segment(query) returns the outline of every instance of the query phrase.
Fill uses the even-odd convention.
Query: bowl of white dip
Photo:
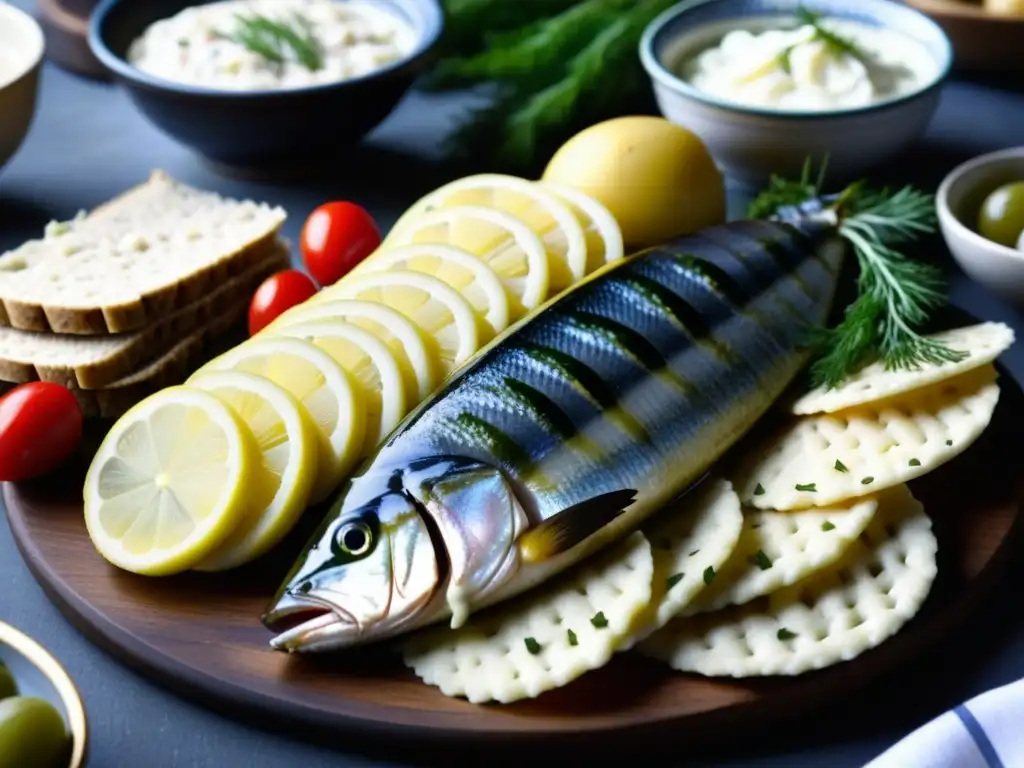
[[[0,169],[4,166],[20,147],[29,130],[36,110],[39,76],[44,54],[44,38],[41,28],[29,15],[8,4],[0,2]]]
[[[726,174],[746,184],[761,185],[773,174],[797,178],[808,157],[818,164],[827,157],[830,183],[851,179],[895,156],[924,133],[938,105],[941,87],[952,65],[952,46],[940,27],[925,15],[903,4],[882,0],[703,0],[677,4],[650,23],[640,43],[640,58],[651,79],[662,114],[700,135]]]
[[[91,18],[89,42],[95,56],[127,90],[139,109],[162,131],[217,164],[247,171],[289,170],[330,165],[391,113],[419,73],[426,67],[443,28],[443,13],[438,0],[220,0],[204,3],[193,0],[103,0]]]

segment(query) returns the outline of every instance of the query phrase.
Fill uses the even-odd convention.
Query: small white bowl
[[[942,234],[954,258],[967,275],[999,295],[1017,304],[1024,303],[1024,252],[991,241],[978,234],[976,220],[982,204],[987,195],[1003,184],[1015,181],[1024,181],[1024,146],[979,156],[958,166],[942,182],[936,196],[937,213]]]
[[[0,169],[4,166],[20,147],[27,134],[36,110],[39,76],[45,48],[43,33],[38,23],[29,15],[5,2],[0,2]]]
[[[651,79],[662,115],[699,135],[726,174],[743,183],[760,187],[774,174],[797,179],[808,156],[818,163],[828,156],[829,183],[851,180],[895,155],[924,133],[938,106],[941,88],[954,60],[950,42],[940,27],[925,15],[905,5],[887,0],[690,0],[668,9],[646,28],[640,44],[640,58]],[[792,22],[800,6],[831,18],[841,18],[895,31],[920,43],[936,61],[935,75],[910,94],[872,105],[840,111],[796,111],[745,106],[721,99],[697,89],[675,73],[680,63],[718,43],[727,32],[737,29],[759,31]]]

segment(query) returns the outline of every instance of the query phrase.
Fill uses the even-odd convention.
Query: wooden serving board
[[[1024,392],[1005,370],[1001,369],[1001,398],[991,427],[967,453],[911,486],[934,520],[939,543],[939,575],[923,612],[897,636],[853,661],[800,677],[733,681],[678,674],[654,662],[627,654],[564,689],[512,706],[477,706],[449,698],[417,680],[382,650],[361,649],[334,657],[291,657],[268,648],[269,632],[258,622],[260,613],[310,531],[299,530],[275,556],[244,570],[221,576],[192,574],[160,580],[132,576],[107,565],[94,551],[85,531],[79,498],[85,459],[62,477],[35,484],[5,485],[3,495],[12,532],[32,572],[64,615],[87,636],[128,665],[207,706],[298,729],[301,734],[330,733],[335,744],[351,748],[383,739],[407,746],[417,738],[434,743],[519,747],[541,744],[603,750],[658,745],[657,733],[671,734],[674,743],[691,746],[698,741],[737,739],[743,730],[803,715],[830,700],[845,699],[854,689],[894,670],[949,634],[975,609],[1020,542],[1024,478],[1017,431],[1024,420]]]

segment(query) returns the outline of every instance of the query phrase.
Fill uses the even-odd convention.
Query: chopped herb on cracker
[[[541,651],[541,647],[539,643],[532,637],[527,637],[524,641],[527,651],[532,655],[538,655]]]
[[[596,628],[600,629],[608,627],[608,621],[603,612],[599,612],[590,619],[591,624]]]
[[[754,555],[749,558],[751,564],[758,566],[762,570],[767,570],[772,567],[772,560],[765,554],[763,550],[759,549]]]
[[[667,582],[667,588],[671,589],[683,579],[685,574],[683,573],[677,573],[668,577]]]

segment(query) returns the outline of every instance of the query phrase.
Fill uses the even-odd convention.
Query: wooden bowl
[[[0,659],[9,669],[19,687],[20,694],[41,698],[50,702],[64,718],[71,740],[68,768],[81,768],[85,765],[87,750],[87,721],[84,706],[78,691],[70,677],[57,660],[39,644],[10,625],[0,622]]]
[[[110,80],[109,74],[92,53],[88,44],[88,22],[93,9],[100,0],[36,0],[37,12],[47,40],[47,58],[59,66],[80,75],[99,80]]]
[[[943,29],[952,42],[955,53],[955,68],[966,70],[1024,70],[1024,59],[1020,56],[1024,45],[1024,15],[1019,16],[996,14],[986,10],[979,1],[965,0],[904,0],[907,4],[916,8],[933,18]]]

